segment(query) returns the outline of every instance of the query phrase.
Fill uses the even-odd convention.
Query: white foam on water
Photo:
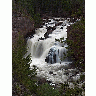
[[[68,79],[69,78],[65,75],[64,74],[64,69],[62,70],[59,68],[62,67],[67,64],[71,62],[65,61],[67,62],[63,61],[60,61],[60,58],[64,56],[63,52],[65,52],[66,54],[67,49],[65,48],[67,45],[66,43],[64,46],[64,43],[61,43],[57,41],[55,41],[55,39],[59,39],[64,37],[64,40],[66,40],[67,36],[67,27],[69,24],[67,20],[63,21],[61,20],[59,21],[64,23],[63,24],[55,27],[57,28],[51,33],[53,34],[49,34],[49,38],[42,40],[40,40],[40,38],[44,38],[44,34],[48,31],[47,30],[46,28],[50,26],[51,27],[55,26],[55,23],[58,22],[52,19],[48,19],[52,21],[44,24],[46,25],[43,26],[43,28],[39,28],[35,30],[36,34],[34,34],[34,37],[30,39],[29,38],[27,42],[28,46],[28,51],[27,56],[30,52],[31,54],[32,63],[30,65],[31,68],[34,64],[35,65],[38,67],[37,72],[37,76],[39,77],[43,77],[47,79],[48,80],[50,80],[55,83],[57,82],[58,83],[62,82],[62,83]],[[46,57],[48,54],[50,50],[51,49],[53,48],[53,52],[55,50],[57,51],[55,52],[57,56],[56,59],[57,62],[53,64],[52,64],[45,62]],[[51,71],[54,73],[52,74],[48,73]],[[59,20],[61,18],[54,18]],[[66,26],[63,25],[67,24],[66,25]],[[59,49],[59,53],[58,51]],[[62,27],[64,28],[61,28]]]

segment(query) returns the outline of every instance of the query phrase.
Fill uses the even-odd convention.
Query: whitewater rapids
[[[27,40],[28,52],[26,55],[30,54],[31,53],[32,64],[31,62],[30,67],[34,66],[33,65],[37,66],[38,70],[37,68],[37,76],[40,77],[46,78],[48,81],[52,81],[54,83],[64,83],[64,81],[67,81],[68,77],[69,76],[64,75],[65,70],[64,67],[64,66],[69,64],[70,62],[67,60],[69,59],[61,60],[64,56],[64,53],[68,52],[67,51],[66,46],[67,48],[67,44],[63,42],[64,43],[61,43],[55,40],[58,39],[65,37],[64,38],[62,41],[65,41],[67,37],[67,26],[71,26],[69,25],[73,23],[69,23],[67,19],[65,20],[63,17],[62,19],[60,18],[56,18],[52,19],[49,19],[49,22],[45,22],[45,23],[42,28],[39,28],[35,30],[35,34],[34,34],[33,38],[30,38]],[[44,34],[46,34],[48,30],[48,27],[55,27],[55,31],[54,29],[51,34],[48,34],[48,38],[46,38],[45,39]],[[59,23],[62,22],[62,24],[56,26],[57,23]],[[46,57],[48,58],[47,62],[45,62]],[[58,19],[60,21],[55,21]],[[40,39],[44,38],[43,39],[43,40]],[[54,56],[55,53],[55,58]]]

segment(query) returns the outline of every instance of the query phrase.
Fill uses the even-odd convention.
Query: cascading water
[[[60,67],[65,65],[67,63],[68,65],[68,61],[67,58],[62,61],[61,59],[64,57],[64,52],[66,55],[67,49],[66,50],[67,44],[63,42],[66,40],[67,36],[67,26],[69,26],[70,25],[68,21],[69,20],[64,20],[64,19],[57,21],[55,20],[57,19],[61,19],[59,18],[55,18],[53,19],[49,19],[50,22],[45,23],[42,28],[39,28],[35,30],[36,34],[34,34],[34,37],[30,39],[29,38],[27,42],[28,46],[28,52],[27,54],[31,53],[32,58],[32,62],[30,66],[31,67],[32,65],[36,65],[38,68],[37,72],[37,76],[40,76],[45,77],[45,78],[54,82],[63,82],[65,80],[66,76],[65,76],[61,73],[65,70],[59,70]],[[58,39],[62,38],[64,37],[64,39],[62,39],[62,41],[63,43],[58,42],[56,39]],[[55,78],[53,74],[53,77],[52,74],[49,74],[49,71],[51,71],[56,74]]]

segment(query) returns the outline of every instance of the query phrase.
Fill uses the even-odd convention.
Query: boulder
[[[53,74],[53,71],[49,71],[49,74]]]
[[[59,28],[62,29],[63,29],[63,27]]]
[[[50,63],[52,64],[57,62],[56,58],[56,54],[59,52],[56,52],[56,48],[54,47],[53,47],[49,50],[48,55],[45,60],[45,62]]]

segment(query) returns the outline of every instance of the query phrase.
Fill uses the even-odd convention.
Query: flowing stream
[[[43,23],[45,24],[41,27],[43,28],[39,28],[35,30],[35,34],[34,34],[33,38],[29,38],[27,41],[28,47],[28,53],[25,55],[29,55],[27,54],[31,53],[32,64],[31,62],[30,67],[32,67],[34,65],[38,67],[37,72],[37,76],[40,77],[46,78],[46,79],[55,83],[62,83],[68,79],[68,78],[65,74],[64,76],[65,69],[63,68],[64,66],[69,64],[70,63],[68,59],[68,58],[63,59],[64,55],[65,52],[65,55],[67,51],[66,47],[68,46],[64,41],[66,40],[67,36],[67,26],[71,26],[69,25],[73,23],[69,23],[69,19],[67,17],[66,21],[64,18],[51,18],[53,19],[48,19],[48,21]],[[58,43],[58,39],[60,39],[61,37],[61,41],[59,42]],[[45,19],[44,19],[45,21],[47,20]]]

